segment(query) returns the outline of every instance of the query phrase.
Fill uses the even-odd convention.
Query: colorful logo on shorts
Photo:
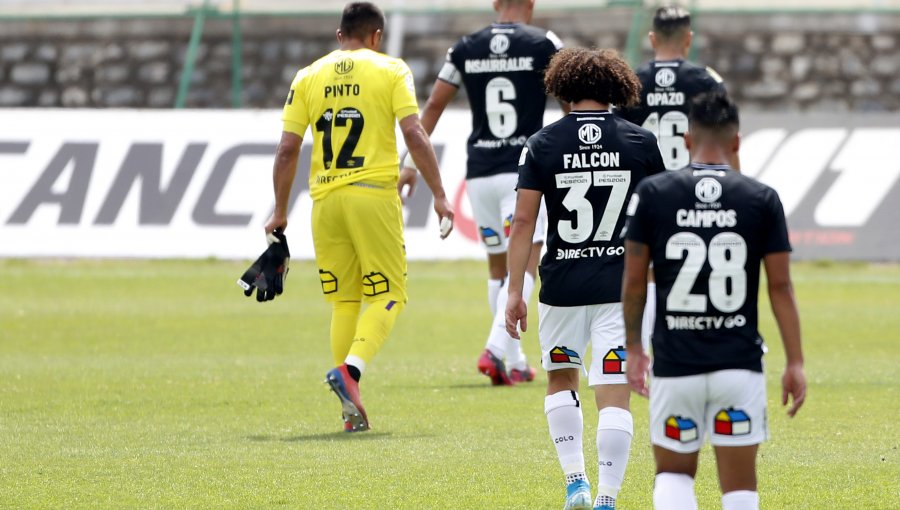
[[[690,442],[698,439],[698,429],[696,423],[691,419],[675,415],[671,415],[665,422],[665,437],[684,443]]]
[[[719,435],[726,435],[730,436],[741,435],[745,435],[751,433],[751,421],[747,413],[742,410],[736,410],[733,408],[719,410],[715,417],[714,432]]]
[[[390,288],[389,280],[380,272],[373,272],[363,277],[363,294],[367,296],[373,296],[388,292]]]
[[[500,246],[502,241],[498,232],[488,227],[479,227],[482,239],[484,244],[489,247]]]
[[[603,374],[624,374],[626,369],[626,351],[623,345],[609,350],[603,359],[602,370]]]
[[[550,361],[554,363],[569,363],[582,365],[582,362],[578,353],[564,346],[560,346],[552,349],[549,354]]]
[[[511,227],[513,215],[509,215],[506,219],[504,219],[503,225],[504,233],[507,238],[510,236]]]
[[[337,292],[338,288],[338,284],[336,276],[332,272],[319,269],[320,282],[322,287],[323,294],[328,294],[332,293]]]

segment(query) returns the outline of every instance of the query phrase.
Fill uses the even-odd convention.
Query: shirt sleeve
[[[440,71],[437,78],[450,84],[458,88],[462,86],[462,75],[453,60],[453,53],[456,46],[455,46],[448,49],[446,56],[445,62]]]
[[[408,116],[419,112],[416,96],[414,78],[408,66],[402,61],[398,61],[397,72],[394,82],[392,106],[394,114],[397,119],[402,119]]]
[[[520,155],[518,165],[518,178],[517,189],[527,189],[543,191],[540,178],[541,174],[539,166],[534,156],[533,137],[526,144]]]
[[[647,176],[665,172],[666,168],[660,152],[659,145],[655,137],[651,134],[646,137],[644,142],[646,151],[648,158]]]
[[[792,251],[789,239],[789,235],[785,216],[782,204],[776,190],[769,188],[767,192],[766,200],[769,222],[765,240],[765,254]]]
[[[651,230],[653,223],[650,217],[651,213],[652,201],[649,197],[650,193],[650,188],[644,179],[636,188],[628,204],[626,211],[626,222],[621,234],[628,240],[634,241],[649,245],[652,234]]]
[[[296,134],[302,138],[304,136],[310,122],[309,117],[308,108],[304,101],[305,96],[303,86],[304,88],[305,78],[308,74],[308,68],[304,68],[299,71],[292,82],[283,110],[282,118],[284,131]]]

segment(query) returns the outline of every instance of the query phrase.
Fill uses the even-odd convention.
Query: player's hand
[[[647,378],[649,373],[650,359],[643,350],[642,346],[639,344],[629,344],[627,348],[626,359],[626,375],[628,383],[632,390],[642,396],[649,397],[649,388],[647,385]]]
[[[443,222],[441,226],[441,239],[448,237],[453,228],[454,211],[448,200],[445,197],[441,199],[435,198],[434,203],[434,209],[440,220]],[[445,219],[449,220],[450,224],[448,229],[447,227]]]
[[[237,282],[244,290],[244,295],[250,297],[255,287],[257,301],[262,302],[272,300],[278,295],[283,294],[284,284],[289,268],[290,253],[286,238],[282,231],[279,229],[267,235],[267,239],[270,243],[268,247],[244,273]]]
[[[524,332],[527,331],[527,305],[520,292],[510,292],[505,313],[505,324],[507,333],[514,339],[520,339],[519,328]]]
[[[792,404],[787,413],[791,418],[795,415],[803,404],[806,396],[806,380],[802,364],[788,364],[782,377],[782,405],[788,405],[789,399],[792,400]]]
[[[283,232],[287,226],[287,217],[279,215],[274,212],[267,221],[264,228],[267,235],[273,233],[277,228]]]
[[[404,202],[413,195],[418,179],[418,173],[414,168],[408,167],[403,167],[400,171],[398,182],[398,193],[402,201]]]

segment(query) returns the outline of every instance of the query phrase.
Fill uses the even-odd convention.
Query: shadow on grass
[[[392,432],[374,432],[370,431],[362,433],[351,433],[340,431],[336,432],[304,435],[289,436],[255,435],[246,436],[245,439],[255,442],[292,442],[315,441],[340,441],[353,440],[353,441],[392,438]]]

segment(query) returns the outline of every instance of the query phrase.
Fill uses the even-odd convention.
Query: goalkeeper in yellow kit
[[[407,300],[406,269],[401,202],[398,194],[399,158],[396,148],[395,119],[399,122],[405,142],[434,197],[434,209],[441,219],[453,220],[453,212],[442,185],[435,153],[420,122],[411,71],[403,61],[379,53],[385,19],[379,8],[369,2],[354,2],[345,6],[337,36],[340,48],[299,71],[291,86],[283,112],[283,131],[276,155],[274,169],[275,210],[265,227],[267,233],[287,226],[288,203],[303,137],[308,127],[312,130],[313,143],[310,179],[313,241],[323,294],[332,305],[331,344],[335,367],[326,374],[326,381],[341,401],[345,430],[352,432],[368,430],[369,423],[359,395],[358,380],[383,344]],[[362,300],[368,305],[360,316]]]

